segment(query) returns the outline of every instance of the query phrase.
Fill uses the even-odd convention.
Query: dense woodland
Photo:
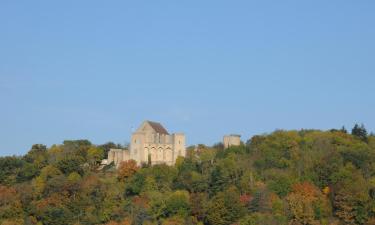
[[[311,130],[289,131],[278,130],[270,134],[254,136],[241,146],[223,149],[222,145],[189,147],[187,157],[178,159],[175,166],[158,165],[154,166],[144,165],[137,167],[134,161],[123,162],[117,171],[112,165],[100,169],[100,162],[111,147],[120,147],[113,144],[95,145],[86,140],[66,141],[59,145],[54,145],[49,148],[40,144],[35,144],[25,156],[0,157],[0,223],[6,225],[20,224],[59,225],[71,224],[80,225],[99,224],[116,225],[161,224],[165,225],[182,224],[192,225],[199,224],[213,225],[296,224],[375,224],[375,135],[368,135],[365,127],[356,125],[349,134],[344,128],[327,131]]]

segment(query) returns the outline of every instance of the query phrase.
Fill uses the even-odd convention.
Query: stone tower
[[[223,138],[223,142],[224,148],[228,148],[232,146],[239,146],[241,144],[241,140],[240,137],[242,136],[235,134],[231,134],[229,135],[225,135]]]

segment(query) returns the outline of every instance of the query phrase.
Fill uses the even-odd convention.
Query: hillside
[[[100,161],[105,157],[112,143],[97,146],[85,140],[69,141],[48,148],[41,144],[34,145],[28,153],[21,157],[12,156],[0,158],[0,223],[5,225],[18,224],[41,224],[45,225],[84,224],[162,224],[167,225],[178,224],[237,225],[267,224],[375,224],[375,137],[366,133],[364,129],[357,127],[350,135],[343,130],[320,131],[316,130],[284,131],[279,130],[269,134],[254,136],[241,146],[224,149],[221,144],[210,147],[202,145],[188,148],[187,158],[178,158],[176,165],[171,167],[165,165],[137,167],[133,161],[124,162],[117,171],[112,165],[98,171]]]

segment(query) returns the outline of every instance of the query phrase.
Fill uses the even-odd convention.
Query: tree
[[[40,218],[43,222],[44,225],[62,225],[71,224],[72,216],[71,212],[66,208],[64,207],[48,207],[43,213]]]
[[[88,149],[87,158],[89,163],[91,167],[92,168],[96,169],[100,164],[101,161],[104,157],[104,153],[102,149],[93,146]]]
[[[358,124],[355,124],[355,125],[352,130],[351,134],[357,137],[361,140],[367,142],[368,138],[367,135],[367,131],[362,123],[360,127]]]
[[[273,216],[275,215],[270,214],[256,213],[252,213],[254,214],[250,214],[242,218],[238,221],[238,225],[261,225],[259,224],[266,225],[285,224],[284,218],[280,218]]]
[[[10,220],[19,219],[23,217],[22,203],[21,202],[18,194],[14,188],[10,187],[2,186],[0,184],[0,222],[2,225],[4,221],[2,220]]]
[[[42,145],[36,145],[23,157],[0,157],[0,224],[8,225],[19,224],[68,224],[79,225],[88,224],[141,225],[160,224],[173,225],[177,224],[200,225],[220,224],[224,225],[275,224],[291,225],[316,224],[375,224],[375,137],[367,136],[367,143],[357,137],[338,130],[326,131],[313,130],[285,131],[278,130],[270,134],[253,137],[246,147],[234,147],[224,150],[219,146],[209,147],[200,145],[198,149],[191,148],[187,157],[178,159],[174,166],[157,165],[139,168],[134,161],[122,163],[116,171],[113,167],[107,170],[95,170],[103,155],[103,148],[95,146],[87,141],[67,141],[62,145],[54,145],[48,149]]]
[[[29,152],[23,157],[26,162],[34,164],[39,170],[48,164],[48,155],[47,148],[45,145],[41,144],[34,144]]]
[[[184,219],[180,217],[176,216],[175,216],[171,218],[169,218],[167,219],[162,222],[162,225],[182,225],[186,224]]]
[[[76,172],[72,172],[72,173],[68,175],[66,182],[66,188],[70,193],[71,195],[76,196],[76,192],[78,192],[79,191],[80,183],[82,179],[82,177]]]
[[[208,224],[217,225],[227,225],[231,224],[235,222],[244,215],[245,211],[240,201],[240,197],[238,193],[235,188],[231,187],[225,192],[221,192],[214,196],[210,202],[208,206],[207,213],[207,220]]]
[[[139,173],[136,173],[131,177],[127,180],[125,188],[125,195],[127,196],[131,196],[140,194],[144,187],[146,179],[146,177],[143,173],[137,172]]]
[[[292,186],[293,191],[286,197],[290,210],[294,220],[295,221],[302,224],[312,224],[317,223],[315,220],[315,214],[314,207],[320,198],[322,197],[320,191],[312,184],[308,182],[304,182],[302,183],[297,183]]]
[[[166,212],[167,216],[171,216],[178,215],[184,217],[186,217],[190,212],[189,193],[186,191],[175,191],[175,192],[171,194],[168,198],[166,202]]]
[[[55,176],[47,180],[46,180],[44,188],[44,195],[47,196],[56,193],[61,193],[66,190],[66,187],[68,183],[67,181],[67,177],[64,175],[57,175],[59,176]]]
[[[210,203],[208,207],[207,214],[207,220],[208,224],[217,225],[225,225],[229,224],[234,221],[227,219],[228,215],[228,212],[225,206],[225,201],[223,195],[219,195],[215,197],[214,197]]]
[[[62,173],[59,169],[51,165],[48,165],[42,169],[40,175],[33,180],[32,184],[36,195],[42,195],[46,188],[47,182],[48,181],[53,178],[61,175]]]
[[[88,150],[92,145],[90,141],[86,140],[65,140],[62,145],[63,151],[64,156],[73,156],[73,155],[81,158],[86,159]]]
[[[293,182],[292,178],[287,176],[284,174],[278,173],[278,175],[274,176],[272,176],[272,178],[268,184],[269,189],[277,194],[278,196],[283,197],[284,197],[290,192],[292,183]]]
[[[346,134],[347,132],[347,131],[345,127],[346,126],[342,126],[342,128],[340,130],[341,132]]]
[[[351,163],[348,163],[336,173],[332,175],[334,184],[333,189],[333,200],[334,212],[337,217],[347,224],[362,224],[367,221],[369,210],[368,211],[369,196],[369,185],[363,177],[360,171],[354,167]]]
[[[11,185],[15,183],[16,183],[17,175],[18,171],[22,168],[25,163],[20,157],[12,156],[8,156],[6,157],[0,157],[0,184],[4,184]]]
[[[161,192],[166,192],[171,190],[173,183],[176,179],[178,174],[177,168],[168,166],[164,164],[160,164],[162,165],[156,165],[147,169],[146,172],[147,170],[148,175],[154,177],[155,180],[157,185],[158,190],[163,191]]]
[[[99,148],[103,150],[103,152],[104,156],[102,157],[106,158],[108,157],[108,153],[110,150],[111,149],[121,149],[125,148],[125,147],[119,144],[116,144],[112,142],[107,142],[107,143],[97,146]]]
[[[208,196],[205,192],[202,192],[198,193],[194,193],[190,194],[190,201],[191,211],[191,215],[195,217],[200,221],[204,221],[203,220],[206,214],[208,200]]]
[[[248,205],[248,210],[251,212],[262,212],[262,213],[266,212],[271,211],[271,206],[269,201],[269,197],[270,193],[269,193],[268,189],[265,188],[263,184],[262,184],[258,186],[257,189],[253,195],[252,199],[251,200]]]
[[[23,167],[21,168],[17,174],[17,178],[16,180],[17,182],[21,182],[28,181],[37,176],[40,172],[40,170],[36,164],[32,163],[25,163]]]
[[[223,170],[219,167],[215,167],[211,173],[209,183],[209,192],[211,196],[212,196],[221,191],[225,188],[228,182],[227,179],[224,174]]]
[[[133,175],[135,173],[136,173],[139,168],[137,165],[136,161],[132,160],[127,160],[129,161],[125,161],[121,162],[119,166],[117,171],[118,175],[118,179],[122,181],[126,180],[127,179]]]
[[[212,166],[214,163],[215,156],[216,154],[216,150],[211,148],[206,148],[197,153],[197,160],[199,164],[199,166],[201,170],[200,172],[203,174],[208,174],[209,170]]]
[[[162,192],[154,191],[152,192],[147,193],[147,197],[150,199],[149,204],[150,205],[149,210],[148,210],[151,217],[154,221],[157,221],[163,218],[166,218],[167,216],[166,203],[166,199]]]
[[[58,161],[56,167],[65,174],[67,175],[73,172],[76,172],[80,174],[81,175],[83,175],[84,172],[81,166],[84,162],[84,158],[83,158],[79,156],[71,155],[73,156],[67,156],[64,158]]]

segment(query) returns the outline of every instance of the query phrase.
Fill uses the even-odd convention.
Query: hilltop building
[[[223,144],[225,149],[228,148],[232,146],[239,146],[241,144],[241,140],[240,137],[242,136],[235,134],[231,134],[229,135],[225,135],[223,138]]]
[[[176,160],[180,156],[185,157],[186,152],[185,141],[185,135],[182,133],[178,133],[170,134],[160,123],[149,121],[144,121],[138,129],[132,134],[129,150],[115,149],[111,149],[108,154],[108,159],[104,160],[102,164],[109,164],[113,162],[117,166],[123,161],[132,159],[136,161],[138,165],[145,163],[151,163],[151,165],[161,164],[174,165]]]

